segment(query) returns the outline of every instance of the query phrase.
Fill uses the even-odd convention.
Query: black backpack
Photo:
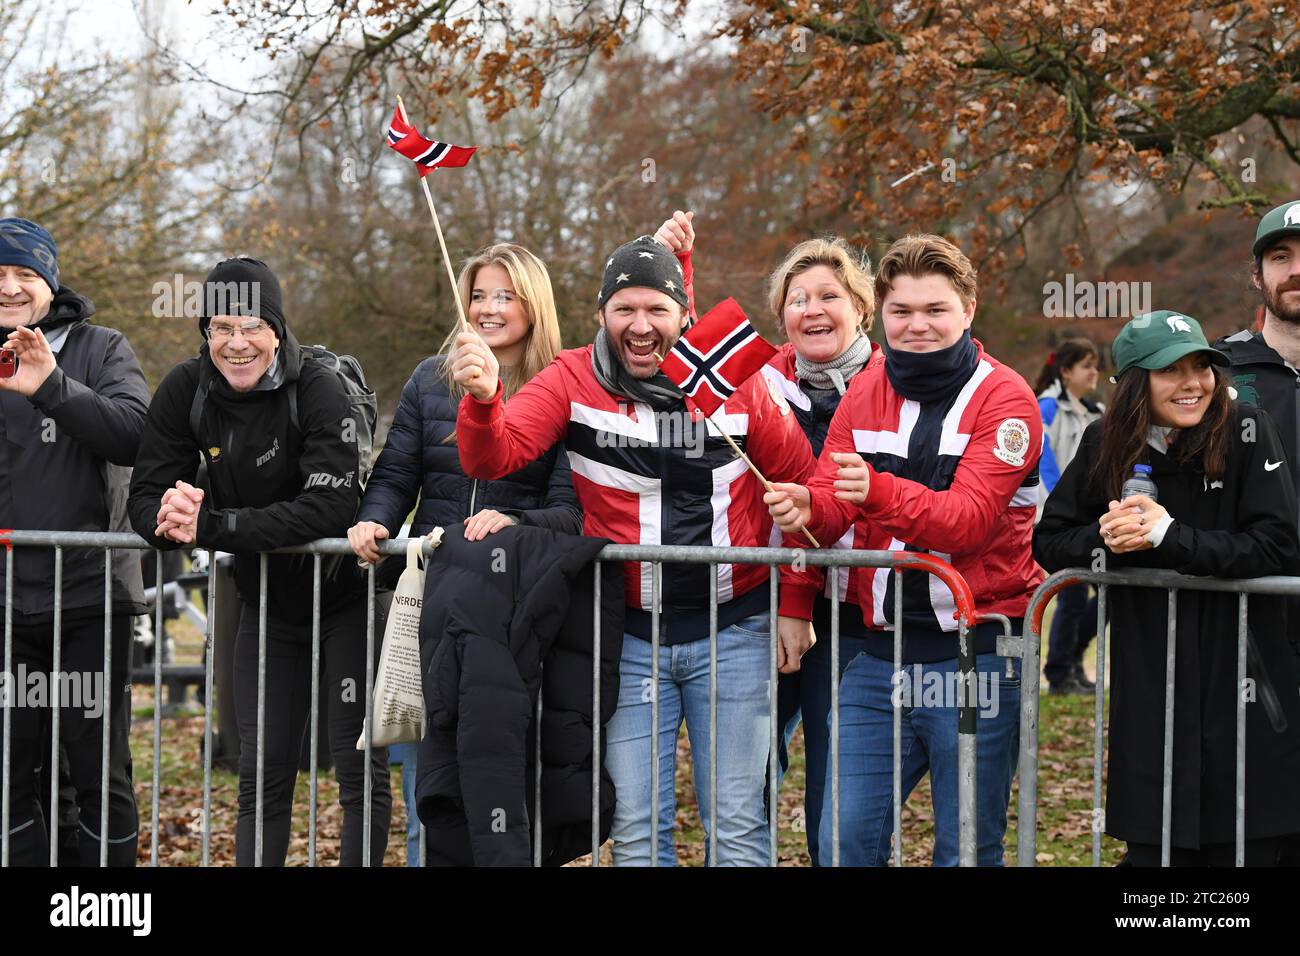
[[[351,355],[338,355],[322,345],[299,346],[301,359],[304,365],[309,362],[320,363],[337,377],[343,387],[352,411],[353,437],[357,450],[357,471],[360,487],[364,488],[372,469],[373,444],[377,420],[377,397],[368,384],[359,361]],[[191,430],[197,440],[202,441],[199,432],[203,408],[211,383],[200,383],[193,398],[189,418]],[[297,387],[288,391],[290,421],[294,428],[301,431],[298,409]]]

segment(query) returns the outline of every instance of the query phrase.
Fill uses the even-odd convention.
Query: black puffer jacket
[[[63,286],[53,298],[48,315],[37,325],[49,339],[66,327],[64,337],[57,342],[56,368],[29,399],[13,391],[0,392],[0,528],[102,532],[130,530],[126,510],[126,494],[149,403],[148,387],[132,348],[120,331],[88,324],[95,310],[91,301]],[[42,623],[53,618],[53,549],[20,548],[14,566],[14,611],[17,623]],[[68,548],[63,555],[63,620],[103,613],[103,551]],[[114,613],[144,613],[139,551],[121,549],[114,552],[112,577]],[[0,576],[5,573],[6,553],[0,549]],[[0,608],[5,599],[0,587]]]
[[[384,448],[367,485],[357,520],[378,522],[395,536],[420,495],[411,531],[413,537],[440,526],[449,528],[486,507],[512,516],[520,523],[572,534],[581,533],[582,516],[570,478],[570,469],[561,444],[552,448],[540,458],[502,479],[490,481],[467,478],[460,465],[457,445],[445,441],[455,428],[456,413],[442,370],[441,355],[422,361],[405,385]]]
[[[430,865],[529,866],[535,786],[536,699],[543,682],[541,811],[543,864],[562,865],[590,850],[591,810],[593,592],[592,558],[609,541],[524,527],[508,527],[485,541],[465,542],[462,529],[452,525],[428,565],[420,633],[421,657],[428,725],[418,756],[417,808],[426,829]],[[617,562],[603,562],[601,584],[601,723],[608,723],[617,705],[623,626],[622,568]],[[600,839],[609,835],[615,799],[614,785],[601,759]]]

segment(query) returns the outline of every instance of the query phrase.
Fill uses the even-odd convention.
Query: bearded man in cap
[[[743,383],[707,425],[658,366],[690,323],[687,260],[691,244],[678,242],[677,258],[656,238],[642,236],[615,249],[607,260],[597,301],[600,328],[592,345],[562,351],[552,363],[503,403],[498,364],[490,349],[470,331],[460,333],[452,364],[453,376],[468,391],[458,408],[457,433],[461,466],[471,477],[492,479],[508,474],[564,439],[584,520],[584,533],[630,544],[754,547],[768,544],[772,524],[761,504],[764,488],[721,436],[723,427],[772,481],[802,481],[813,469],[812,451],[786,401],[758,374]],[[683,721],[690,738],[697,798],[714,865],[767,866],[771,852],[764,796],[769,745],[769,570],[761,565],[666,564],[659,583],[659,631],[654,633],[655,575],[649,562],[624,564],[626,611],[617,706],[607,725],[605,761],[615,792],[611,831],[615,865],[674,864],[675,742]],[[716,755],[711,751],[710,658],[716,660]],[[652,737],[658,733],[658,820],[652,820]],[[652,687],[657,637],[659,687]],[[659,694],[658,728],[653,725],[655,691]],[[717,589],[712,623],[710,591]]]
[[[161,382],[150,408],[131,487],[130,514],[135,531],[159,548],[194,546],[233,553],[242,613],[235,644],[235,696],[241,743],[236,865],[259,863],[255,844],[260,552],[347,534],[360,498],[357,445],[349,438],[352,412],[347,393],[333,370],[303,358],[304,352],[286,325],[279,282],[267,264],[248,257],[221,261],[205,279],[200,354],[176,366]],[[263,842],[260,863],[283,866],[289,842],[293,788],[309,715],[314,559],[309,555],[274,555],[267,560]],[[365,717],[366,634],[365,580],[354,561],[335,555],[322,561],[320,635],[324,676],[329,692],[329,735],[344,814],[341,848],[342,865],[362,865],[365,754],[355,748]],[[386,749],[373,748],[370,865],[382,865],[391,811]],[[206,465],[207,489],[194,485],[201,460]],[[376,629],[383,634],[383,613],[376,609]]]
[[[23,218],[0,219],[0,332],[18,367],[0,381],[0,527],[50,531],[126,531],[126,491],[148,404],[148,388],[134,352],[121,332],[89,323],[96,310],[90,300],[61,284],[56,242],[44,228]],[[59,674],[75,679],[83,700],[60,708],[59,735],[79,811],[78,850],[71,864],[97,866],[101,860],[103,719],[109,720],[107,862],[121,867],[135,864],[138,822],[129,750],[131,617],[145,612],[138,552],[117,550],[112,558],[109,621],[105,621],[104,552],[88,548],[63,548],[59,636],[54,634],[55,570],[53,549],[21,548],[0,551],[0,572],[13,571],[12,648],[6,692],[23,695],[29,687],[17,675],[51,674],[56,640],[61,641]],[[48,864],[51,823],[42,813],[50,794],[36,783],[38,770],[50,754],[51,712],[45,703],[12,707],[8,833],[0,832],[13,866]],[[111,631],[110,671],[105,685],[105,626]]]
[[[1261,331],[1244,330],[1218,340],[1214,346],[1230,357],[1232,383],[1239,399],[1265,409],[1277,424],[1286,457],[1285,468],[1291,472],[1294,487],[1300,488],[1300,199],[1277,206],[1260,220],[1253,245],[1252,282],[1262,297],[1265,313]],[[1300,599],[1290,598],[1286,601],[1297,683],[1300,677]],[[1296,523],[1300,529],[1300,512]]]
[[[1265,409],[1277,425],[1294,487],[1300,488],[1300,200],[1293,200],[1275,207],[1261,218],[1253,245],[1252,283],[1262,297],[1265,313],[1261,331],[1244,330],[1216,341],[1215,346],[1230,357],[1233,386],[1240,399]],[[1296,682],[1300,684],[1300,599],[1293,596],[1284,599],[1288,634],[1291,640],[1293,669]],[[1300,866],[1300,838],[1291,838],[1285,851],[1287,864]],[[1300,512],[1296,523],[1300,529]]]

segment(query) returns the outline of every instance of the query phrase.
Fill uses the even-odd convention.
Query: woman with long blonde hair
[[[455,442],[456,409],[464,393],[447,372],[446,360],[456,327],[438,354],[423,361],[408,380],[349,537],[358,556],[372,562],[380,558],[374,543],[396,534],[419,498],[410,534],[419,535],[439,526],[464,523],[466,539],[478,540],[513,523],[531,524],[574,534],[581,531],[581,514],[570,481],[568,464],[558,445],[521,470],[494,482],[469,479],[461,469]],[[497,243],[482,250],[463,265],[458,280],[458,291],[468,324],[485,340],[500,363],[506,398],[550,362],[560,348],[559,326],[548,271],[534,254],[514,243]]]
[[[463,522],[467,540],[480,540],[512,524],[526,524],[574,534],[581,534],[582,514],[571,483],[568,459],[560,444],[509,476],[490,481],[471,479],[461,470],[455,434],[456,411],[465,391],[449,375],[447,358],[460,326],[458,319],[440,352],[420,363],[403,389],[394,418],[348,539],[357,555],[370,563],[380,559],[375,542],[396,536],[413,507],[417,508],[409,531],[412,537]],[[497,243],[484,249],[464,263],[458,278],[458,292],[468,324],[488,343],[500,366],[506,399],[551,362],[562,346],[550,275],[538,257],[515,243]],[[403,764],[403,791],[408,813],[408,865],[419,865],[419,824],[415,809],[415,744],[390,747],[390,762]],[[383,583],[392,588],[401,564],[392,561],[393,568],[380,576]]]

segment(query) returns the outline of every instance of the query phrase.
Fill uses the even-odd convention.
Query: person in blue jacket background
[[[1035,386],[1044,427],[1044,446],[1040,464],[1040,485],[1039,516],[1046,500],[1076,452],[1085,427],[1102,416],[1104,406],[1086,397],[1096,389],[1099,371],[1099,352],[1094,343],[1084,338],[1068,338],[1049,355]],[[1086,694],[1095,691],[1095,684],[1087,678],[1081,661],[1096,631],[1096,598],[1089,598],[1091,586],[1085,583],[1063,588],[1057,596],[1044,672],[1053,694]]]

